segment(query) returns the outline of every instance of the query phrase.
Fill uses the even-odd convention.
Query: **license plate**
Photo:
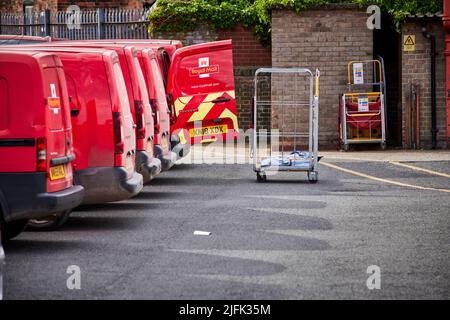
[[[195,137],[211,136],[212,135],[225,134],[229,131],[227,125],[220,125],[218,126],[214,126],[199,128],[190,129],[190,136],[194,138]]]
[[[56,180],[64,178],[65,176],[64,166],[62,165],[58,165],[60,166],[50,167],[50,180]]]

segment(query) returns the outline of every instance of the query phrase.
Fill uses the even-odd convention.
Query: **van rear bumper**
[[[162,165],[160,159],[156,158],[157,157],[150,158],[147,152],[143,151],[136,151],[136,168],[137,172],[143,176],[143,183],[145,184],[150,181],[160,173],[162,169]]]
[[[138,194],[143,189],[143,178],[141,174],[134,172],[132,176],[128,178],[126,169],[123,167],[98,167],[75,171],[75,183],[81,185],[85,188],[85,197],[81,204],[96,204],[119,201],[128,199]]]
[[[59,191],[50,193],[46,192],[46,173],[0,173],[0,205],[4,214],[4,220],[7,222],[24,219],[30,219],[41,218],[53,213],[56,213],[72,209],[80,205],[84,197],[84,188],[78,185]]]
[[[172,151],[170,151],[164,154],[164,152],[160,145],[155,145],[155,155],[156,155],[158,159],[160,159],[162,167],[162,171],[166,171],[170,169],[175,163],[178,159],[178,157],[176,153]]]
[[[180,139],[178,135],[172,134],[171,137],[171,142],[172,152],[176,155],[176,159],[178,160],[183,158],[187,156],[188,155],[190,151],[190,147],[191,147],[189,143],[184,144],[180,142]]]

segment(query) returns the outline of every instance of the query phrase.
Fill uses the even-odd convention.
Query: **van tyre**
[[[50,216],[39,219],[33,219],[29,220],[27,226],[26,231],[53,231],[59,228],[65,224],[68,220],[72,210],[68,210],[61,213],[54,214]]]
[[[1,237],[2,242],[6,242],[16,237],[24,231],[26,226],[27,226],[28,220],[15,220],[17,221],[7,222],[9,223],[2,222],[1,225]]]

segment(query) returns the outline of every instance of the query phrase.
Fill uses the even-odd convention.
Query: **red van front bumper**
[[[28,219],[41,218],[53,213],[56,213],[72,209],[80,205],[84,197],[84,188],[78,185],[56,192],[50,193],[46,192],[46,173],[2,173],[0,176],[0,204],[3,214],[3,218],[5,222],[9,222],[17,220]]]
[[[143,176],[135,171],[132,176],[128,177],[126,169],[122,167],[97,167],[76,171],[75,170],[74,177],[75,183],[83,186],[85,190],[85,196],[81,204],[98,204],[126,200],[140,193],[143,187]]]

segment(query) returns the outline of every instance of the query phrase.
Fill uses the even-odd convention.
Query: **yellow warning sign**
[[[417,51],[416,50],[416,40],[415,35],[406,35],[405,34],[403,43],[404,51],[409,52]]]

